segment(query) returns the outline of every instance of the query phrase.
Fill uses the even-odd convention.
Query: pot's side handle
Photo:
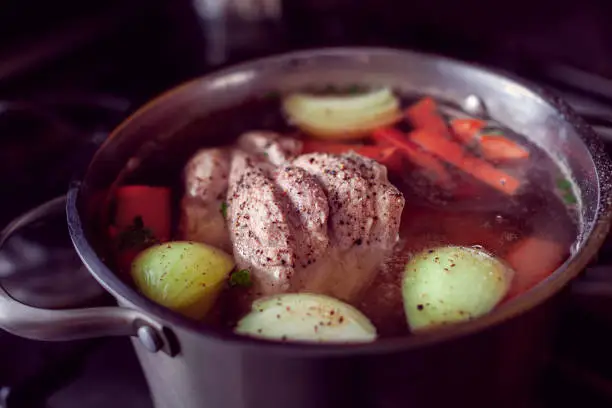
[[[0,285],[0,328],[19,336],[35,340],[54,341],[74,340],[104,336],[136,336],[145,348],[152,352],[163,351],[171,356],[176,355],[176,348],[170,332],[160,324],[144,313],[133,309],[118,307],[102,307],[78,309],[56,310],[47,310],[26,305],[16,300]],[[49,201],[17,218],[6,227],[0,234],[0,250],[10,236],[27,225],[65,209],[66,197],[62,196]]]

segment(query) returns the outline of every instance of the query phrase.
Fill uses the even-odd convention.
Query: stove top
[[[185,78],[208,69],[193,65],[180,71],[161,61],[171,59],[171,53],[148,58],[147,62],[122,71],[108,61],[138,60],[129,51],[142,44],[135,40],[113,54],[100,54],[107,44],[75,57],[76,64],[55,64],[47,73],[60,73],[53,82],[35,74],[31,80],[20,79],[25,87],[5,86],[2,75],[8,71],[0,70],[0,197],[12,197],[1,204],[0,225],[4,225],[22,211],[64,192],[74,168],[91,154],[112,128],[148,97]],[[129,340],[124,338],[112,338],[59,343],[47,343],[25,340],[0,331],[0,408],[152,407],[148,389]],[[0,255],[0,278],[14,296],[27,303],[48,307],[59,307],[107,303],[112,301],[88,275],[72,249],[62,215],[33,226],[11,240]],[[612,307],[603,301],[579,304],[566,312],[555,344],[556,358],[534,396],[534,407],[565,406],[574,403],[594,408],[612,406],[612,354],[608,351],[612,340],[612,318],[609,313]],[[522,39],[518,38],[511,46],[477,58],[474,52],[454,54],[512,71],[558,93],[592,124],[606,143],[608,152],[612,155],[612,80],[599,74],[610,64],[606,58],[599,69],[584,70],[563,63],[515,57],[523,54],[509,52]],[[609,239],[582,278],[578,291],[612,299],[612,239]],[[157,74],[143,73],[151,64],[161,67]],[[195,45],[174,47],[192,55]],[[302,45],[320,45],[314,40],[306,43],[302,35]],[[258,52],[264,53],[284,47],[279,45]],[[141,30],[138,24],[128,24],[130,30]],[[363,38],[362,42],[378,44],[378,40]],[[109,84],[128,84],[118,90]],[[442,47],[438,51],[453,54],[450,49]],[[327,25],[332,37],[337,36],[337,32]],[[156,48],[147,43],[146,50]],[[158,34],[153,41],[160,44]],[[246,51],[243,58],[252,56]]]

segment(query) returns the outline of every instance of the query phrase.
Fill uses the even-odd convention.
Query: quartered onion
[[[401,119],[400,101],[387,87],[363,94],[353,95],[314,95],[302,93],[291,94],[283,100],[283,108],[290,121],[306,133],[314,137],[326,139],[351,139],[365,136],[374,129],[392,124]]]
[[[277,295],[263,298],[255,301],[252,306],[252,311],[239,322],[235,330],[238,333],[255,337],[280,340],[296,341],[347,343],[354,343],[369,342],[375,340],[377,336],[375,327],[362,313],[353,307],[329,296],[307,293]]]
[[[406,264],[402,288],[405,312],[409,326],[415,332],[444,325],[468,321],[489,313],[504,297],[509,289],[514,273],[505,263],[484,251],[476,248],[452,246],[427,250],[417,254]]]
[[[200,319],[206,316],[224,285],[234,265],[233,257],[218,249],[201,243],[181,241],[164,243],[151,247],[139,254],[133,263],[131,273],[136,285],[144,295],[158,303],[194,319]]]

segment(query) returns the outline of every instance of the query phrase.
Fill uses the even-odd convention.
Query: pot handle
[[[144,313],[136,310],[122,307],[101,307],[77,309],[53,310],[39,308],[26,305],[13,298],[0,284],[0,328],[18,336],[35,340],[52,341],[74,340],[105,336],[136,336],[145,348],[151,352],[162,351],[171,356],[176,354],[176,343],[170,331]],[[8,239],[22,228],[39,220],[64,211],[66,204],[66,196],[60,196],[37,207],[16,218],[0,232],[0,250]]]

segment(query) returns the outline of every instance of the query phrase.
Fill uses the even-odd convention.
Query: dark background
[[[227,26],[229,50],[226,62],[298,48],[326,45],[383,45],[414,48],[497,64],[516,66],[532,61],[557,60],[607,76],[612,76],[612,29],[608,22],[612,11],[605,0],[571,1],[527,1],[495,2],[480,0],[420,0],[416,1],[368,0],[277,0],[283,3],[283,18],[279,20],[245,22],[236,17]],[[39,93],[41,87],[65,87],[76,90],[91,89],[122,93],[142,100],[174,83],[211,69],[206,63],[207,45],[205,24],[194,6],[199,0],[121,0],[89,1],[61,0],[50,2],[38,0],[4,1],[0,11],[0,96],[17,95],[22,97],[33,89]],[[250,0],[231,0],[236,4]]]
[[[63,110],[79,108],[79,114],[93,116],[101,114],[83,111],[103,105],[112,115],[103,122],[106,129],[153,96],[174,85],[223,65],[250,58],[301,48],[337,45],[380,45],[428,51],[498,66],[537,79],[551,62],[560,63],[612,78],[612,27],[608,22],[612,11],[605,0],[571,1],[529,1],[493,2],[481,0],[446,1],[442,0],[277,0],[282,6],[282,15],[240,13],[240,5],[262,0],[134,0],[76,1],[8,0],[0,4],[0,101],[26,101],[44,109]],[[0,107],[0,185],[12,200],[1,203],[0,223],[4,223],[22,207],[21,201],[32,204],[55,192],[62,192],[74,166],[66,159],[82,151],[80,137],[68,137],[59,130],[49,132],[46,119],[16,118],[1,113],[7,109]],[[208,14],[198,13],[199,4],[229,3],[228,18],[224,24],[225,43],[215,39],[214,22]],[[33,188],[37,175],[53,167],[58,175]],[[16,172],[22,175],[22,183],[14,184]]]

